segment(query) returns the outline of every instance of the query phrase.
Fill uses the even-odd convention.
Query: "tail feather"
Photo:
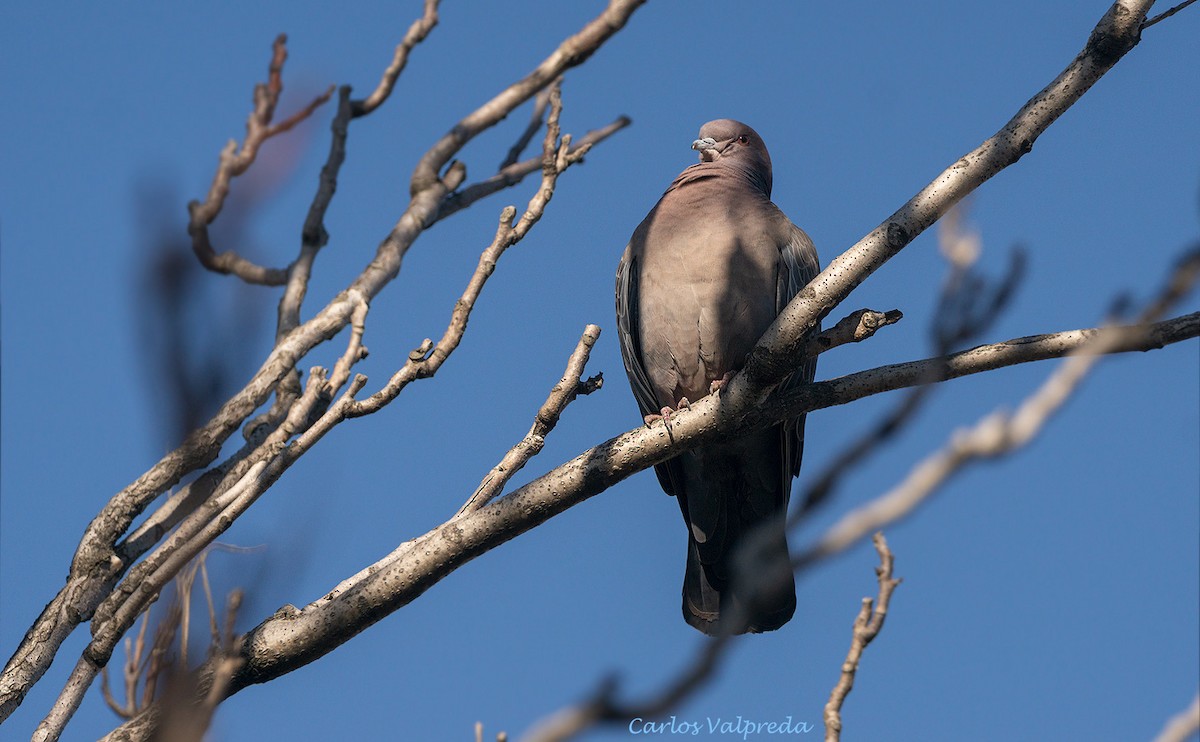
[[[702,564],[695,540],[689,537],[687,560],[682,592],[682,612],[687,623],[707,635],[715,636],[725,631],[736,634],[772,631],[781,627],[793,617],[797,605],[794,579],[782,530],[778,539],[773,538],[760,554],[738,555],[751,571],[728,582],[716,579],[713,568]],[[727,627],[721,625],[722,618],[736,623]]]

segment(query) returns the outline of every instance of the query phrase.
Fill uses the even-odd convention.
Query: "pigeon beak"
[[[691,148],[700,152],[700,160],[703,162],[711,162],[717,159],[720,153],[716,147],[717,141],[710,137],[698,139],[692,143]]]

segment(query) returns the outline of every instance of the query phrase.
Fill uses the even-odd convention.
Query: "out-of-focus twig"
[[[549,87],[535,96],[530,120],[497,169],[502,171],[517,163],[521,155],[537,133],[542,127],[546,110],[549,104]]]
[[[1049,378],[1012,413],[996,410],[969,429],[957,431],[946,445],[916,465],[905,480],[889,492],[844,516],[827,531],[816,544],[800,554],[793,563],[798,568],[845,550],[869,534],[906,516],[933,494],[955,473],[970,461],[1002,455],[1025,446],[1062,406],[1098,361],[1126,343],[1133,342],[1147,334],[1149,325],[1192,289],[1200,277],[1200,247],[1183,256],[1158,295],[1149,302],[1135,325],[1107,328],[1078,347]]]
[[[939,250],[946,259],[949,269],[940,292],[931,327],[935,356],[946,356],[962,344],[982,335],[992,325],[1008,305],[1023,274],[1025,260],[1023,252],[1014,250],[1008,271],[1000,280],[985,279],[975,268],[984,247],[978,231],[966,228],[965,207],[959,203],[939,222],[938,237]],[[793,528],[816,508],[823,504],[848,473],[882,448],[883,443],[896,437],[916,415],[938,383],[945,380],[947,368],[935,365],[929,368],[926,379],[903,395],[898,403],[852,442],[828,460],[819,474],[810,481],[788,519],[788,528]]]
[[[1155,742],[1184,742],[1200,731],[1200,693],[1198,693],[1186,709],[1168,719],[1163,729],[1155,739]]]

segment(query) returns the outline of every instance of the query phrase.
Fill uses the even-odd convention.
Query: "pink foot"
[[[658,414],[651,414],[644,417],[645,424],[649,427],[655,422],[661,420],[669,425],[671,415],[676,414],[678,410],[686,409],[690,409],[690,402],[685,396],[678,401],[676,408],[672,408],[668,406],[663,406]]]
[[[724,374],[720,379],[715,380],[710,383],[710,393],[713,394],[717,393],[727,384],[730,379],[734,376],[735,372],[729,371]]]

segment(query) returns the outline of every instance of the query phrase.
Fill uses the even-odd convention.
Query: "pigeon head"
[[[761,187],[764,193],[769,197],[772,185],[772,169],[770,157],[764,142],[755,130],[746,124],[730,119],[718,119],[704,124],[700,129],[698,138],[692,144],[692,148],[700,152],[700,162],[715,163],[733,167],[743,172]]]

